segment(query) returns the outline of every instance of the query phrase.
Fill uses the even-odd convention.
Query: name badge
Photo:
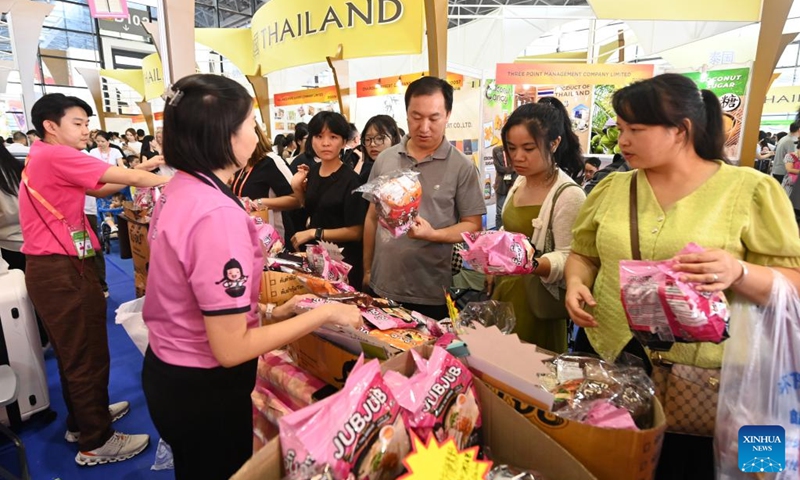
[[[86,230],[76,230],[70,232],[71,237],[79,259],[94,257],[96,253],[92,245],[90,236]]]

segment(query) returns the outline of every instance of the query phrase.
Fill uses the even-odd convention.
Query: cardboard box
[[[490,449],[495,463],[512,465],[517,467],[535,470],[554,480],[597,480],[593,475],[563,448],[532,424],[524,421],[523,417],[498,397],[480,381],[475,382],[480,401],[483,425],[482,430],[484,442]],[[231,480],[278,480],[282,478],[283,466],[279,439],[275,439],[262,449],[233,476]],[[408,371],[413,368],[413,359],[408,353],[395,357],[384,364],[384,369],[389,368]],[[420,347],[419,352],[429,352],[431,347]]]
[[[294,275],[280,272],[270,271],[266,271],[262,273],[261,289],[260,288],[259,302],[264,304],[271,303],[278,305],[282,305],[296,295],[308,293],[305,287]]]
[[[327,340],[323,339],[312,333],[301,338],[285,347],[297,366],[323,381],[339,389],[343,387],[345,382],[356,362],[358,355],[347,351]]]
[[[137,298],[141,297],[145,295],[149,265],[150,251],[148,239],[148,224],[137,222],[127,218],[131,252],[133,257],[135,293]]]
[[[649,480],[654,478],[661,451],[666,424],[661,404],[654,397],[653,428],[639,431],[599,428],[564,419],[545,409],[537,407],[535,400],[487,375],[473,372],[487,384],[487,388],[522,415],[531,423],[554,440],[576,458],[601,480],[623,479],[638,480]]]

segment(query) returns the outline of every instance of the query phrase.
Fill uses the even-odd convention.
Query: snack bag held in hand
[[[363,359],[358,363],[340,392],[295,413],[283,417],[279,420],[281,445],[287,474],[306,466],[329,464],[336,479],[352,478],[373,480],[394,479],[403,471],[403,460],[411,450],[409,438],[399,405],[382,378],[378,360],[363,364]]]
[[[255,223],[261,249],[265,259],[281,253],[284,249],[283,240],[273,226],[256,217],[251,217]]]
[[[429,360],[425,360],[415,350],[411,351],[417,367],[417,372],[409,378],[392,371],[386,372],[385,379],[404,410],[409,428],[426,442],[432,432],[441,444],[448,438],[453,438],[458,448],[463,449],[472,444],[472,435],[482,424],[472,374],[464,365],[442,348],[435,347]]]
[[[326,280],[335,283],[347,283],[348,278],[347,276],[352,266],[342,261],[341,249],[331,244],[327,244],[338,253],[338,258],[334,257],[326,246],[317,244],[318,245],[309,245],[306,247],[307,257],[309,265],[314,272]]]
[[[384,227],[396,238],[404,234],[413,226],[419,212],[422,193],[422,188],[418,178],[419,173],[408,170],[398,170],[381,176],[355,190],[357,192],[362,192],[365,199],[375,204],[379,222]]]
[[[467,249],[458,253],[475,269],[489,275],[519,275],[530,274],[539,265],[535,258],[535,249],[527,237],[523,234],[503,231],[465,232],[462,236],[467,245]]]
[[[669,350],[673,342],[708,342],[719,343],[728,338],[727,328],[729,317],[729,310],[727,300],[722,292],[709,293],[705,292],[697,292],[691,284],[679,281],[681,274],[673,270],[674,261],[669,260],[660,262],[640,261],[620,261],[621,298],[629,324],[634,334],[644,345],[657,350]],[[702,247],[690,242],[679,254],[703,252]]]

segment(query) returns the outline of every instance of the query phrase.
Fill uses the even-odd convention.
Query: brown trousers
[[[106,302],[99,281],[94,260],[88,259],[84,261],[62,255],[39,256],[27,255],[26,285],[30,297],[45,326],[57,359],[64,399],[68,411],[67,426],[69,431],[81,431],[79,446],[81,451],[93,450],[103,445],[112,435],[108,390],[110,363],[106,321]]]

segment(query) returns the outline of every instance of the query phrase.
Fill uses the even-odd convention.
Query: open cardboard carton
[[[271,303],[277,305],[281,305],[285,303],[295,296],[307,293],[306,287],[297,279],[295,275],[276,271],[263,271],[262,276],[259,298],[259,302],[264,304]]]
[[[326,326],[289,344],[286,348],[292,358],[298,366],[320,379],[337,388],[342,388],[359,355],[364,353],[365,357],[386,360],[403,353],[404,351],[384,341],[353,328],[336,326]]]
[[[654,477],[660,454],[666,425],[663,410],[658,400],[654,398],[653,428],[641,431],[600,428],[561,418],[551,412],[552,396],[541,389],[535,373],[537,366],[529,362],[545,359],[553,355],[538,353],[535,345],[520,342],[515,336],[506,335],[499,339],[497,327],[485,328],[479,326],[476,330],[460,337],[467,344],[470,354],[466,361],[473,373],[487,384],[489,389],[575,457],[601,480],[621,479],[648,480]]]
[[[131,252],[133,260],[134,272],[134,282],[136,297],[139,298],[145,295],[147,279],[149,268],[150,250],[148,238],[148,232],[149,224],[128,218],[128,230]]]
[[[586,480],[597,479],[591,473],[563,448],[533,425],[524,421],[523,417],[479,380],[475,382],[479,398],[482,418],[482,431],[484,443],[488,445],[494,464],[508,464],[516,467],[535,470],[554,480]],[[233,476],[231,480],[278,480],[283,478],[283,465],[279,439],[274,439],[256,454]],[[385,362],[382,367],[382,371],[394,370],[407,375],[413,374],[414,368],[413,358],[409,352],[404,352]],[[426,358],[430,357],[433,347],[423,346],[416,349]]]

